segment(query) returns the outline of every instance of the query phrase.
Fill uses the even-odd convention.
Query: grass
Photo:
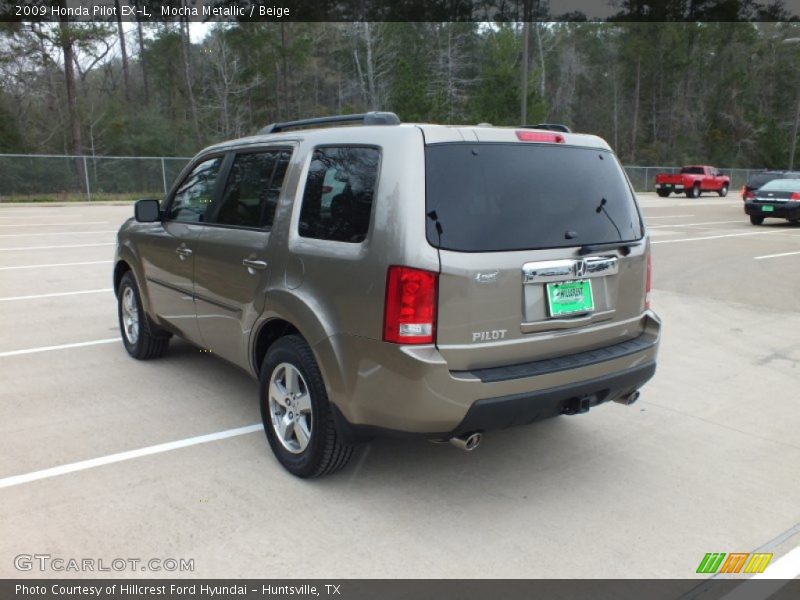
[[[87,195],[82,193],[64,192],[55,192],[53,193],[18,195],[0,195],[0,203],[24,203],[73,202],[84,202],[88,201]],[[91,202],[108,202],[112,201],[129,202],[144,198],[160,198],[163,194],[159,192],[115,193],[91,193]]]

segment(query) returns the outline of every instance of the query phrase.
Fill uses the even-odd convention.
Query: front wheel
[[[753,225],[762,225],[764,220],[764,217],[754,215],[750,215],[750,223]]]
[[[169,343],[170,334],[161,330],[152,322],[143,308],[141,297],[137,284],[132,272],[128,271],[122,278],[117,294],[118,298],[118,317],[123,343],[130,356],[142,360],[157,358],[163,355]]]
[[[723,186],[718,193],[720,197],[724,197],[727,196],[728,191],[728,187],[727,185],[723,185]]]
[[[329,474],[342,469],[350,460],[354,447],[342,441],[337,431],[321,373],[309,345],[298,335],[291,335],[280,339],[271,346],[264,360],[260,374],[260,403],[262,419],[267,439],[274,454],[282,466],[293,475],[303,478],[311,478]]]

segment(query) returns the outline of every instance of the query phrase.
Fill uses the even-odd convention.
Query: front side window
[[[213,194],[223,157],[216,157],[202,162],[195,166],[176,191],[168,211],[167,219],[188,222],[203,222],[213,201]]]
[[[323,147],[314,151],[305,187],[300,217],[299,234],[304,237],[344,242],[359,243],[366,239],[376,185],[380,153],[376,148],[356,147]]]
[[[257,228],[271,228],[279,195],[291,153],[286,150],[272,150],[263,152],[239,154],[234,159],[215,221],[220,224]]]

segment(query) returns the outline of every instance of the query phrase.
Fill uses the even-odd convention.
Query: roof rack
[[[569,127],[563,124],[547,123],[540,123],[542,124],[531,125],[527,125],[521,126],[524,128],[539,129],[562,132],[565,133],[572,133]]]
[[[322,125],[329,125],[343,123],[359,123],[362,125],[399,125],[401,122],[398,116],[392,112],[371,111],[366,113],[311,118],[285,122],[273,123],[261,129],[258,133],[260,135],[275,133],[287,130]]]

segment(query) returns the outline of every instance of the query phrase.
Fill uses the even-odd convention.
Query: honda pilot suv
[[[610,400],[629,405],[655,371],[661,323],[649,306],[651,270],[649,240],[632,188],[613,152],[602,138],[560,130],[404,124],[393,113],[371,113],[274,124],[251,137],[214,145],[192,159],[162,202],[141,199],[119,232],[113,277],[124,348],[137,360],[162,356],[174,334],[242,368],[259,381],[259,402],[267,439],[280,464],[300,478],[335,472],[348,462],[356,445],[380,434],[413,434],[472,450],[486,432],[563,414],[577,414]]]

